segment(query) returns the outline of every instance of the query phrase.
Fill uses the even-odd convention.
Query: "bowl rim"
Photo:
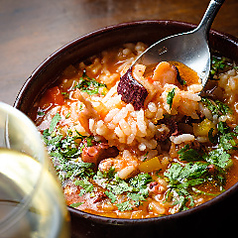
[[[27,79],[20,90],[17,96],[13,106],[19,109],[22,103],[23,98],[25,93],[30,87],[32,83],[32,79],[43,71],[50,64],[64,52],[69,50],[72,47],[82,42],[89,40],[89,39],[102,34],[120,30],[124,28],[133,28],[139,25],[153,25],[160,24],[165,26],[167,25],[171,25],[188,28],[188,31],[196,27],[198,25],[196,24],[181,21],[169,20],[136,20],[138,21],[125,22],[100,28],[76,38],[57,49],[52,53],[44,60],[36,68]],[[183,217],[186,217],[194,213],[196,213],[216,204],[221,203],[227,196],[231,196],[238,191],[238,182],[237,182],[224,192],[208,201],[199,205],[199,206],[183,211],[173,214],[158,217],[148,218],[133,219],[125,218],[117,218],[107,217],[86,212],[67,206],[68,211],[75,215],[92,221],[97,223],[101,223],[105,224],[130,226],[137,225],[143,225],[155,223],[162,221],[176,219]],[[219,38],[223,38],[225,40],[230,42],[238,47],[238,39],[232,35],[211,29],[209,34]]]

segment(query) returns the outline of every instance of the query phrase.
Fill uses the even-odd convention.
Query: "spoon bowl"
[[[147,65],[154,64],[164,60],[167,61],[177,61],[182,63],[189,67],[196,72],[201,80],[202,85],[204,87],[208,79],[209,74],[210,70],[210,52],[208,44],[208,33],[210,29],[212,23],[224,0],[211,0],[207,9],[198,27],[191,31],[170,36],[162,39],[153,44],[138,57],[134,63],[141,63]]]

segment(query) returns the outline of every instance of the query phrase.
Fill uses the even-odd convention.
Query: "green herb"
[[[87,147],[89,147],[93,146],[92,140],[93,142],[94,138],[93,136],[88,136],[90,137],[85,137],[85,138],[87,142]]]
[[[231,157],[223,148],[220,148],[213,150],[206,155],[203,156],[204,160],[210,163],[211,164],[215,165],[221,168],[222,169],[226,169],[232,165],[232,160],[229,158]]]
[[[213,136],[213,134],[214,128],[211,128],[208,133],[208,138],[211,143],[216,144],[218,141],[218,136],[216,135]]]
[[[227,59],[225,57],[219,58],[221,57],[212,56],[212,61],[210,74],[213,79],[213,76],[223,71],[228,68]]]
[[[127,197],[135,202],[139,202],[137,204],[139,207],[140,201],[146,201],[146,198],[148,194],[140,193],[129,193],[128,192]],[[148,193],[148,190],[145,192]]]
[[[181,160],[191,162],[189,161],[194,161],[201,160],[201,155],[195,150],[194,149],[190,149],[190,148],[188,144],[183,147],[183,148],[178,151],[179,157]]]
[[[63,135],[58,132],[54,132],[53,136],[49,129],[46,129],[43,133],[44,140],[47,146],[48,146],[48,150],[51,156],[59,158],[76,158],[82,153],[81,149],[83,145],[79,148],[80,144],[79,144],[75,141],[78,139],[82,139],[81,136],[72,136],[72,132],[68,130],[68,133],[64,138]]]
[[[67,92],[61,92],[62,96],[63,95],[65,99],[68,99],[69,97],[69,93]]]
[[[71,179],[72,180],[76,177],[84,178],[88,178],[94,175],[94,169],[95,165],[92,163],[81,162],[67,161],[63,160],[60,165],[55,166],[57,172],[59,177],[62,182],[67,179]]]
[[[215,101],[215,102],[219,110],[223,115],[232,114],[232,111],[230,107],[224,103],[220,102],[222,101],[216,100]]]
[[[148,157],[147,158],[148,152],[148,150],[143,157],[143,163]]]
[[[177,163],[173,163],[171,167],[163,174],[170,179],[170,186],[179,185],[186,188],[192,183],[195,184],[201,184],[201,177],[205,174],[207,173],[207,169],[208,163],[200,162],[193,162],[195,163],[189,162],[191,163],[188,163],[183,166],[181,164]],[[196,179],[200,179],[196,181]]]
[[[37,115],[42,116],[46,115],[45,114],[45,112],[39,111],[38,110]]]
[[[222,133],[220,134],[225,134],[230,132],[230,129],[225,122],[220,121],[217,125],[218,132]]]
[[[238,125],[234,128],[234,132],[238,134]]]
[[[52,133],[60,120],[61,120],[61,115],[60,117],[59,113],[56,113],[51,122],[49,129],[49,133]]]
[[[114,194],[117,195],[122,194],[124,193],[133,191],[133,189],[126,181],[121,179],[116,175],[107,185],[106,188]]]
[[[238,135],[236,131],[237,127],[235,128],[233,132],[231,130],[227,125],[226,123],[221,121],[217,124],[217,128],[218,132],[216,136],[216,137],[215,141],[213,136],[212,140],[210,137],[210,141],[218,142],[217,149],[215,149],[211,151],[207,154],[203,155],[203,159],[210,163],[215,165],[221,168],[222,169],[226,169],[230,167],[233,163],[231,159],[230,160],[231,155],[229,154],[229,150],[236,149],[236,143],[234,139],[234,137]]]
[[[67,119],[70,117],[71,113],[70,112],[68,113],[67,114],[65,117]]]
[[[213,115],[217,115],[219,117],[223,115],[232,114],[232,110],[227,105],[223,103],[218,100],[213,101],[213,100],[206,98],[203,97],[201,100],[201,101],[203,104],[205,106],[210,110]]]
[[[198,189],[194,187],[192,187],[192,189],[195,193],[200,194],[202,194],[208,196],[216,196],[220,194],[220,193],[215,194],[211,193],[208,193]]]
[[[113,193],[109,191],[105,191],[105,193],[111,201],[111,203],[115,203],[117,199],[117,198]]]
[[[89,95],[98,94],[99,92],[99,88],[102,87],[106,87],[106,85],[98,82],[93,78],[88,77],[85,70],[84,69],[83,74],[78,83],[74,88],[76,89],[77,88],[84,92],[88,93]]]
[[[187,84],[186,80],[182,79],[182,85],[186,85]]]
[[[141,173],[136,176],[130,179],[129,182],[129,183],[132,187],[133,185],[134,191],[141,192],[142,189],[147,189],[147,184],[153,181],[151,176],[147,173]]]
[[[179,205],[179,211],[188,209],[188,205],[190,207],[194,205],[193,197],[192,196],[190,190],[191,187],[199,185],[205,182],[206,181],[206,177],[208,173],[207,166],[209,165],[208,163],[200,162],[193,162],[195,163],[190,162],[183,166],[181,164],[177,163],[173,163],[171,167],[165,171],[164,176],[168,178],[169,186],[169,188],[167,192],[166,199],[169,199],[170,195],[172,195],[174,200],[174,205]]]
[[[94,188],[92,183],[91,183],[86,179],[82,179],[84,180],[77,180],[73,183],[77,186],[83,187],[82,188],[80,191],[79,197],[80,196],[81,196],[86,193],[91,192],[92,192]]]
[[[175,88],[173,88],[169,93],[168,91],[167,98],[167,104],[169,104],[171,110],[173,101],[175,94]]]
[[[221,121],[217,125],[217,131],[218,131],[216,135],[212,136],[213,129],[208,132],[209,140],[213,143],[217,143],[216,148],[206,153],[202,152],[203,154],[191,148],[188,144],[178,151],[179,159],[182,161],[190,162],[185,164],[173,163],[171,167],[164,172],[164,176],[168,179],[169,184],[169,188],[167,191],[166,197],[167,201],[171,196],[174,201],[174,205],[178,205],[180,211],[185,210],[194,205],[193,196],[193,192],[198,193],[198,190],[196,190],[195,186],[208,182],[214,181],[217,186],[220,186],[220,190],[223,191],[223,186],[225,182],[225,170],[229,168],[233,165],[230,154],[231,150],[237,149],[235,140],[234,138],[238,136],[238,125],[232,130],[226,123]],[[224,113],[226,107],[220,106],[213,108],[214,104],[208,105],[213,112],[218,111]],[[213,165],[216,172],[210,173],[209,170],[209,165]],[[199,190],[199,193],[204,193],[203,191]],[[222,105],[218,103],[217,105]],[[213,194],[210,196],[214,196]],[[223,108],[224,110],[220,109]]]
[[[120,211],[131,210],[135,207],[140,206],[141,202],[145,201],[149,194],[147,184],[151,182],[152,181],[152,177],[147,173],[141,173],[127,181],[124,180],[119,178],[115,173],[115,169],[112,167],[107,173],[105,172],[103,173],[97,170],[97,174],[93,178],[95,182],[102,186],[106,189],[105,194],[110,198],[112,203],[115,203],[117,199],[117,195],[125,194],[126,195],[128,200],[126,202],[120,203],[116,203],[116,205]]]
[[[78,207],[84,203],[85,202],[78,202],[70,204],[70,208],[71,207],[75,208]]]
[[[124,211],[133,210],[133,205],[129,202],[131,201],[124,201],[126,202],[118,203],[116,205],[118,208],[118,210],[123,212]]]
[[[73,132],[69,130],[65,136],[62,135],[59,130],[57,130],[55,126],[53,133],[49,133],[49,129],[44,130],[43,134],[43,138],[46,145],[49,153],[52,158],[56,170],[59,177],[62,182],[67,179],[73,179],[76,177],[80,177],[82,178],[89,177],[94,175],[94,163],[77,162],[78,158],[82,153],[83,149],[85,146],[81,141],[86,138],[87,146],[91,146],[93,138],[92,136],[88,137],[83,136],[76,130],[73,137]],[[54,124],[57,120],[55,119]]]

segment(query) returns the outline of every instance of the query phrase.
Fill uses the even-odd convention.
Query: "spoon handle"
[[[195,30],[195,31],[203,33],[207,39],[207,36],[213,21],[217,13],[222,5],[225,1],[226,0],[211,0],[208,6],[206,11],[203,16],[203,17],[198,26]]]

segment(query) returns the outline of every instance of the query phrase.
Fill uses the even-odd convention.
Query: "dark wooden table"
[[[150,19],[166,19],[198,23],[200,20],[210,0],[103,0],[0,0],[0,100],[10,104],[14,103],[16,96],[24,82],[35,68],[51,53],[64,44],[75,38],[97,29],[114,24],[131,21]],[[238,37],[238,0],[226,0],[218,14],[213,24],[212,28]]]
[[[209,0],[189,0],[191,1],[178,0],[76,0],[0,0],[0,100],[10,104],[14,103],[17,94],[24,82],[35,68],[51,53],[64,44],[73,39],[84,34],[106,26],[123,22],[147,19],[167,19],[198,23],[208,4]],[[214,22],[212,28],[231,34],[238,37],[238,0],[226,0]]]

